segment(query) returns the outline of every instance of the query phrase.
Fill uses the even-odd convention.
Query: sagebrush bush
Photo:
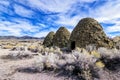
[[[38,69],[39,69],[40,72],[46,70],[51,70],[56,72],[56,70],[62,72],[62,74],[66,74],[70,76],[76,75],[80,80],[96,80],[94,79],[101,80],[119,80],[120,76],[119,73],[120,68],[118,63],[120,60],[118,59],[117,59],[119,54],[119,50],[115,49],[99,48],[97,50],[93,50],[92,52],[92,50],[88,52],[88,51],[82,48],[78,48],[72,51],[72,52],[68,54],[67,52],[62,52],[62,54],[57,54],[53,52],[49,52],[49,50],[46,55],[39,54],[39,59],[36,59],[36,64],[38,65],[33,65]],[[117,66],[114,68],[113,66],[111,67],[109,66],[113,65]],[[114,70],[110,70],[111,68],[116,69],[116,71]],[[106,76],[106,77],[102,75],[101,74],[107,75]],[[111,65],[109,64],[107,63],[111,63]],[[116,53],[115,54],[115,55],[112,54]],[[117,63],[117,65],[114,64]],[[114,59],[115,59],[117,60],[113,60]],[[115,61],[118,60],[117,62]],[[114,75],[112,74],[115,73]],[[105,62],[106,61],[108,62]],[[111,61],[113,62],[110,62]],[[116,72],[117,71],[119,72]],[[110,78],[111,77],[113,78]]]
[[[38,52],[38,47],[35,45],[31,45],[28,47],[28,51],[29,50],[32,52]]]
[[[15,46],[9,45],[5,45],[1,47],[4,49],[11,49]]]
[[[13,51],[15,52],[11,52],[7,55],[2,56],[3,59],[9,59],[14,60],[21,59],[32,58],[34,56],[28,52],[22,51]]]
[[[96,60],[95,57],[94,59],[92,55],[88,54],[88,53],[84,48],[81,52],[81,53],[77,51],[75,51],[70,54],[65,54],[67,53],[61,54],[50,53],[46,55],[44,55],[40,54],[38,58],[40,59],[36,59],[36,64],[38,64],[38,65],[34,65],[38,68],[38,66],[39,64],[39,68],[41,72],[42,70],[46,69],[59,70],[61,70],[67,74],[71,75],[73,74],[77,75],[80,74],[79,76],[80,78],[83,77],[86,79],[90,79],[92,78],[92,74],[91,71],[90,73],[91,69],[90,70],[91,66],[95,65]],[[78,67],[78,71],[77,69]]]
[[[119,50],[115,48],[111,49],[106,49],[106,51],[102,50],[105,52],[100,52],[101,55],[104,56],[111,58],[119,57],[120,59],[120,50]],[[100,50],[99,49],[99,51],[100,51]]]

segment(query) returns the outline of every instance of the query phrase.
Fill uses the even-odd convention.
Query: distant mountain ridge
[[[44,39],[44,37],[39,37],[41,38],[37,37],[25,36],[20,37],[14,36],[0,36],[0,39]]]

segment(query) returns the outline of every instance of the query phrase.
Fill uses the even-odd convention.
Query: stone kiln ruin
[[[55,34],[52,30],[51,32],[49,32],[47,36],[45,38],[43,44],[46,48],[47,47],[53,46],[53,38]]]
[[[66,47],[67,47],[68,41],[70,36],[70,32],[64,27],[60,27],[57,31],[53,39],[53,45],[61,48]]]
[[[91,18],[83,18],[83,20],[82,18],[72,32],[69,40],[69,45],[68,45],[70,49],[75,49],[75,47],[80,47],[84,48],[88,45],[93,44],[97,46],[95,47],[106,47],[110,48],[113,47],[113,41],[108,38],[104,32],[102,27],[95,19]]]

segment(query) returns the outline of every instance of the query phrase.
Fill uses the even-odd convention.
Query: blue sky
[[[73,29],[77,24],[81,18],[90,17],[94,18],[100,22],[103,27],[105,32],[108,36],[113,37],[119,35],[120,35],[120,0],[0,0],[0,35],[6,36],[10,35],[19,36],[29,35],[27,36],[41,37],[45,36],[51,31],[56,31],[60,26],[64,26],[71,32]]]

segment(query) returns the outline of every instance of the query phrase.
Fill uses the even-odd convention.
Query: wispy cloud
[[[31,33],[35,33],[39,31],[39,27],[42,27],[40,26],[35,26],[31,24],[27,21],[25,20],[23,20],[19,19],[21,20],[16,20],[17,23],[15,23],[8,21],[1,21],[0,26],[0,31],[3,31],[1,32],[5,31],[9,33],[9,34],[6,35],[13,35],[20,36],[25,35],[29,35],[29,34],[33,36]],[[2,33],[1,35],[3,35]]]
[[[10,4],[8,0],[1,0],[0,3],[0,5],[3,5],[8,6]]]
[[[33,11],[29,10],[22,6],[18,5],[14,5],[14,7],[15,13],[21,16],[25,17],[29,17],[29,18],[34,14]]]
[[[72,31],[73,29],[77,24],[80,19],[86,17],[92,17],[99,21],[104,28],[104,29],[108,36],[114,36],[120,34],[120,27],[119,29],[120,23],[120,10],[119,12],[120,4],[120,0],[79,0],[63,0],[65,1],[57,0],[1,0],[0,3],[0,35],[4,34],[7,35],[14,35],[18,36],[27,35],[35,36],[39,37],[46,36],[49,31],[55,31],[61,26],[65,26],[69,29],[68,30]],[[114,24],[115,25],[110,25],[110,24]]]

